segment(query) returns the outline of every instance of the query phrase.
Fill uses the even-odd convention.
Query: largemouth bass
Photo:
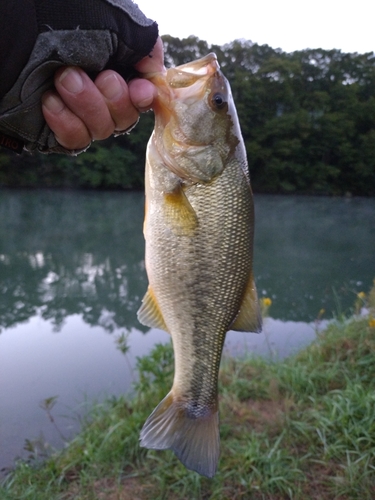
[[[147,148],[146,175],[146,210],[144,228],[146,244],[146,264],[149,286],[138,314],[139,321],[147,326],[164,329],[171,334],[175,357],[174,387],[148,418],[141,432],[141,446],[151,449],[171,449],[186,467],[208,477],[215,475],[219,458],[218,381],[219,366],[226,332],[232,330],[260,332],[261,318],[252,271],[252,257],[254,220],[253,205],[246,155],[235,108],[228,82],[220,70],[216,55],[212,53],[201,59],[148,77],[158,87],[158,96],[154,105],[155,127]]]

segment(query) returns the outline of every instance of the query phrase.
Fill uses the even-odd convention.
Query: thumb
[[[152,73],[156,72],[157,73],[165,71],[164,60],[164,54],[162,38],[158,37],[157,41],[150,54],[144,58],[135,65],[136,70],[141,73]]]

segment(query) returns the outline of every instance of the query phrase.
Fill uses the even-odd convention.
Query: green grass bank
[[[359,294],[356,307],[366,303],[369,311],[367,315],[334,320],[315,342],[299,354],[281,362],[274,362],[261,359],[224,359],[220,375],[221,455],[218,474],[211,480],[185,469],[171,452],[142,450],[138,444],[139,431],[148,415],[170,388],[173,374],[173,354],[171,346],[158,345],[150,355],[139,360],[139,379],[133,399],[121,398],[110,400],[92,409],[80,433],[62,450],[45,459],[19,463],[0,485],[0,500],[89,500],[262,499],[348,499],[369,500],[375,497],[375,288],[366,296]]]

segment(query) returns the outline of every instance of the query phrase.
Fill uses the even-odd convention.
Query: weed
[[[81,431],[65,449],[45,458],[44,462],[19,462],[0,487],[0,500],[88,500],[169,499],[219,500],[234,499],[268,500],[295,499],[328,500],[332,499],[369,500],[375,497],[375,332],[366,316],[356,316],[349,320],[335,319],[314,343],[296,356],[280,362],[271,362],[260,359],[225,359],[220,373],[221,455],[218,474],[211,481],[185,469],[172,452],[148,450],[139,447],[139,432],[150,411],[170,389],[173,375],[173,351],[171,345],[158,345],[149,356],[138,359],[139,379],[133,399],[113,398],[93,408]],[[45,408],[50,414],[54,403],[52,398]]]

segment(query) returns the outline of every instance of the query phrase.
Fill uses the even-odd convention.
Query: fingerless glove
[[[134,74],[133,65],[150,53],[156,41],[158,34],[157,24],[146,17],[131,0],[39,0],[29,1],[13,0],[8,2],[3,20],[5,34],[0,45],[0,138],[2,133],[16,143],[22,141],[25,149],[30,151],[37,150],[44,152],[61,152],[69,154],[76,154],[80,151],[69,151],[59,145],[44,119],[41,106],[41,97],[46,90],[52,88],[54,73],[60,66],[67,65],[79,66],[94,77],[99,72],[106,68],[113,69],[120,73],[127,80]]]

